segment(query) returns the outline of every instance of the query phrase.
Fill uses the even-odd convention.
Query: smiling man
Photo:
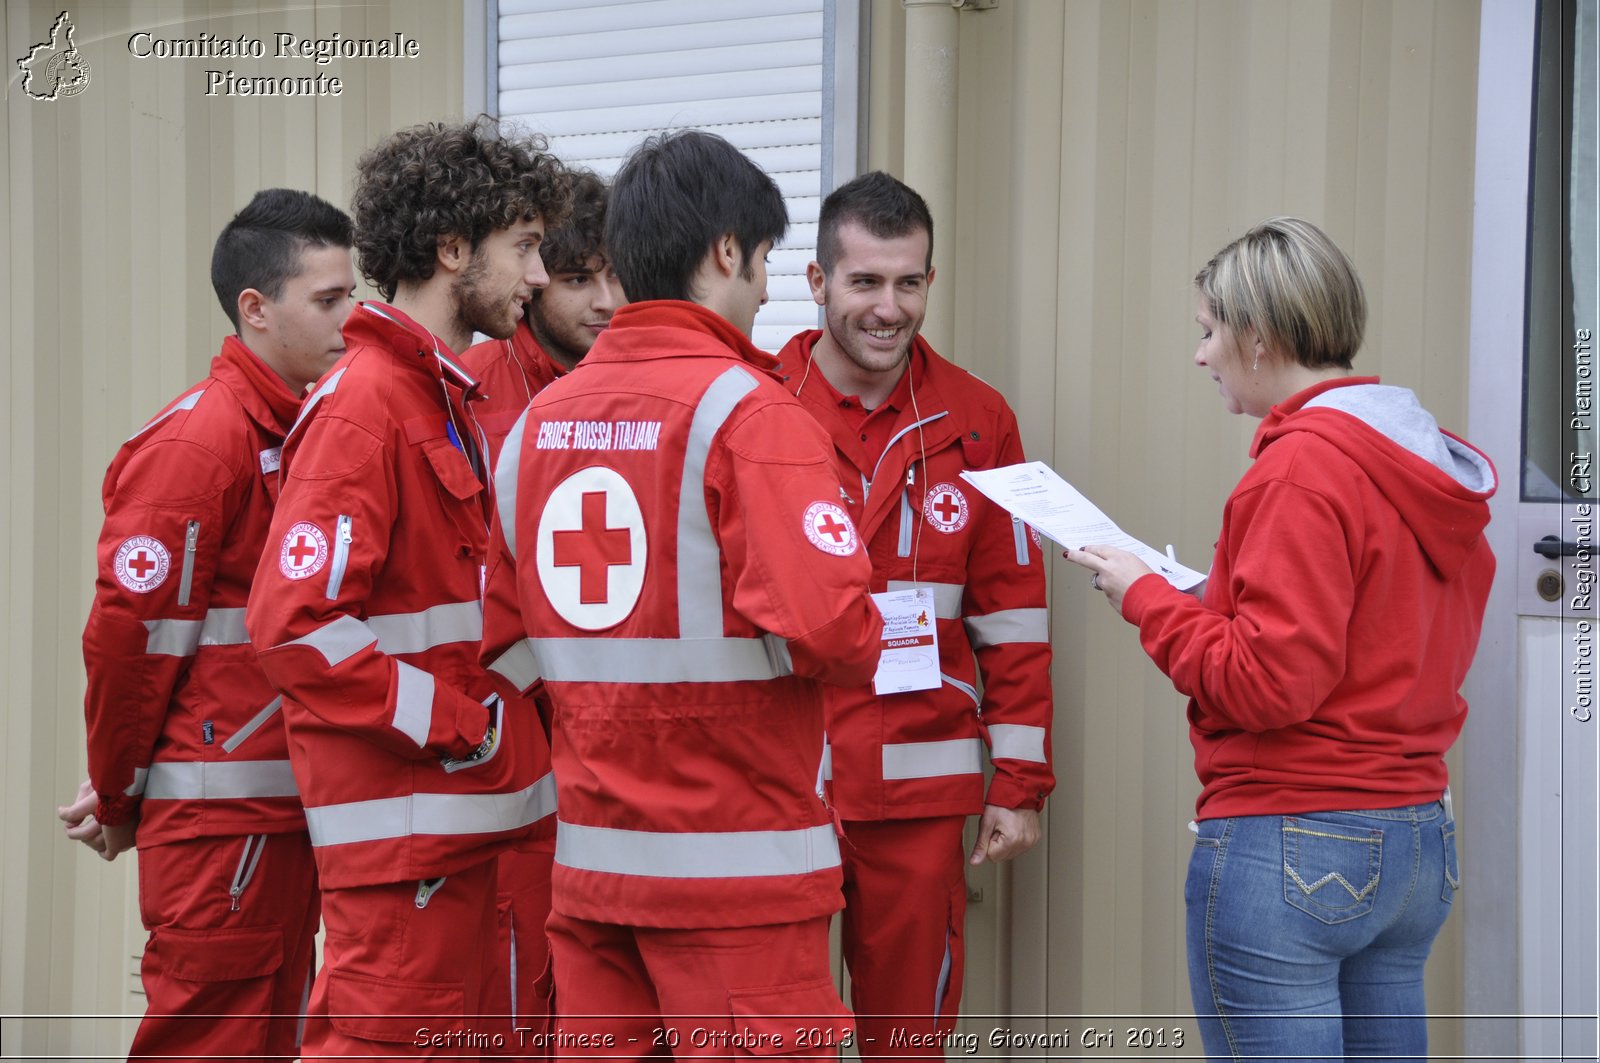
[[[304,1058],[448,1054],[476,1049],[511,1028],[482,1018],[493,995],[496,857],[555,808],[546,739],[532,705],[478,667],[482,576],[488,545],[487,447],[468,402],[478,386],[454,355],[476,331],[509,338],[534,291],[547,280],[538,249],[546,226],[560,223],[570,206],[570,177],[537,139],[519,139],[486,118],[470,125],[422,125],[392,135],[361,157],[353,201],[359,266],[388,302],[359,303],[345,329],[346,355],[309,398],[284,446],[282,495],[253,588],[246,623],[268,678],[278,689],[323,890],[326,954],[309,1006]],[[421,1037],[423,1030],[448,1030],[460,1037]]]
[[[213,287],[233,327],[204,378],[123,443],[106,474],[95,597],[83,637],[89,774],[74,805],[58,811],[69,833],[109,859],[138,844],[140,915],[149,934],[140,965],[148,1005],[130,1050],[138,1058],[292,1056],[318,919],[315,871],[276,698],[247,644],[242,613],[278,495],[277,458],[305,390],[343,354],[342,329],[355,279],[350,262],[351,220],[334,206],[302,190],[272,189],[258,193],[219,234],[212,257]]]
[[[845,829],[843,942],[863,1056],[922,1055],[940,1058],[958,1015],[964,960],[965,864],[1012,859],[1032,847],[1040,835],[1039,810],[1055,783],[1050,764],[1050,661],[1042,554],[1027,528],[964,484],[960,472],[1023,462],[1015,417],[998,391],[939,356],[919,334],[932,281],[932,216],[919,194],[887,174],[874,171],[830,193],[820,211],[817,260],[807,268],[812,295],[825,312],[825,328],[797,334],[781,353],[788,385],[832,437],[835,463],[871,561],[873,591],[922,588],[934,614],[939,673],[926,688],[879,694],[871,684],[824,688],[831,753],[831,796]],[[961,836],[967,816],[981,813],[976,844],[965,862]],[[984,747],[995,775],[984,788]]]

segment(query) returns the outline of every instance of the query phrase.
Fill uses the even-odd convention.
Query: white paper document
[[[875,693],[882,695],[937,688],[941,685],[933,593],[931,587],[915,587],[872,594],[884,618],[880,658],[874,681]]]
[[[964,471],[960,475],[988,498],[1045,535],[1071,550],[1091,545],[1107,545],[1129,551],[1180,590],[1188,590],[1204,581],[1206,575],[1187,567],[1127,534],[1080,492],[1042,462],[1036,461],[989,470]]]

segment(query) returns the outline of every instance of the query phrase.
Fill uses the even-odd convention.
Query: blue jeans
[[[1194,1003],[1206,1052],[1211,1060],[1276,1060],[1285,1058],[1427,1060],[1423,971],[1432,943],[1447,917],[1459,881],[1453,821],[1437,803],[1386,809],[1225,818],[1200,822],[1185,886],[1188,965]]]

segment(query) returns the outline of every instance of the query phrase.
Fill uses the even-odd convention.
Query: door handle
[[[1576,556],[1578,552],[1577,544],[1569,541],[1565,541],[1554,535],[1548,535],[1533,544],[1534,552],[1549,559],[1567,556]]]

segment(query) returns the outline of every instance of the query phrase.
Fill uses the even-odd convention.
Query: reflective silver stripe
[[[907,557],[911,556],[914,519],[913,511],[910,501],[909,487],[903,488],[900,507],[900,524],[898,546],[898,556]]]
[[[181,399],[170,408],[154,418],[129,437],[127,441],[134,439],[148,431],[178,412],[194,409],[206,389],[201,389]]]
[[[980,698],[975,687],[941,672],[942,681],[966,693],[972,700],[975,708],[980,705]]]
[[[338,383],[344,372],[345,368],[341,368],[334,373],[305,400],[288,435],[293,434],[306,419],[317,404],[327,395],[335,391]]]
[[[1026,524],[1019,518],[1012,517],[1017,565],[1027,566],[1029,558],[1028,541],[1029,537]]]
[[[769,635],[758,638],[658,639],[596,639],[588,638],[530,639],[545,679],[558,682],[609,682],[643,684],[687,682],[728,682],[771,679],[792,674],[792,663],[785,640]]]
[[[965,617],[964,623],[974,650],[996,645],[1019,643],[1045,643],[1049,641],[1048,624],[1048,611],[1043,608],[1021,608],[998,611],[983,615]]]
[[[184,657],[192,655],[199,646],[243,645],[249,642],[245,621],[245,608],[221,608],[210,610],[202,620],[181,620],[175,619],[147,620],[143,623],[149,633],[145,653]]]
[[[262,761],[188,762],[160,762],[150,765],[143,793],[146,800],[172,799],[199,800],[242,799],[297,796],[299,792],[288,760],[266,760]]]
[[[488,669],[507,679],[520,691],[526,692],[530,688],[542,677],[537,657],[529,640],[523,639],[515,643],[488,665]]]
[[[961,606],[964,593],[964,584],[939,583],[928,581],[909,581],[889,580],[886,588],[891,591],[924,587],[932,589],[934,593],[936,617],[942,619],[959,619],[961,615]]]
[[[502,531],[510,556],[514,559],[516,555],[516,501],[522,446],[529,411],[525,409],[504,440],[493,474],[498,513]]]
[[[376,615],[368,617],[366,625],[378,637],[378,650],[390,654],[418,653],[438,646],[459,642],[477,642],[482,640],[482,609],[477,601],[437,605],[417,612]]]
[[[885,780],[903,780],[983,773],[982,744],[978,738],[930,742],[885,744],[882,750],[883,776]]]
[[[990,724],[989,731],[992,759],[1004,758],[1046,764],[1045,741],[1045,728],[1036,726],[1005,724]]]
[[[838,842],[831,824],[793,830],[720,832],[716,833],[660,833],[574,825],[558,820],[555,861],[564,867],[580,870],[658,878],[701,879],[763,877],[804,874],[840,866]]]
[[[408,736],[419,748],[426,744],[432,719],[435,682],[431,673],[397,661],[395,709],[390,725]]]
[[[148,777],[148,768],[137,768],[134,772],[134,780],[124,792],[124,796],[140,796],[144,791]]]
[[[487,834],[517,829],[547,816],[556,810],[556,789],[553,775],[547,773],[531,786],[517,792],[452,794],[426,793],[305,808],[312,846],[320,847],[421,835]]]
[[[237,732],[222,744],[223,751],[230,754],[282,708],[283,699],[281,695],[272,700]]]
[[[360,621],[350,615],[341,615],[336,619],[298,639],[293,640],[283,645],[305,645],[319,652],[330,667],[335,667],[356,653],[377,641],[377,635]]]
[[[680,485],[677,537],[677,578],[679,634],[685,639],[706,639],[719,637],[723,630],[723,618],[719,544],[712,533],[705,500],[705,471],[712,441],[739,402],[758,386],[756,380],[746,369],[736,366],[728,368],[711,383],[697,404],[690,426]]]

